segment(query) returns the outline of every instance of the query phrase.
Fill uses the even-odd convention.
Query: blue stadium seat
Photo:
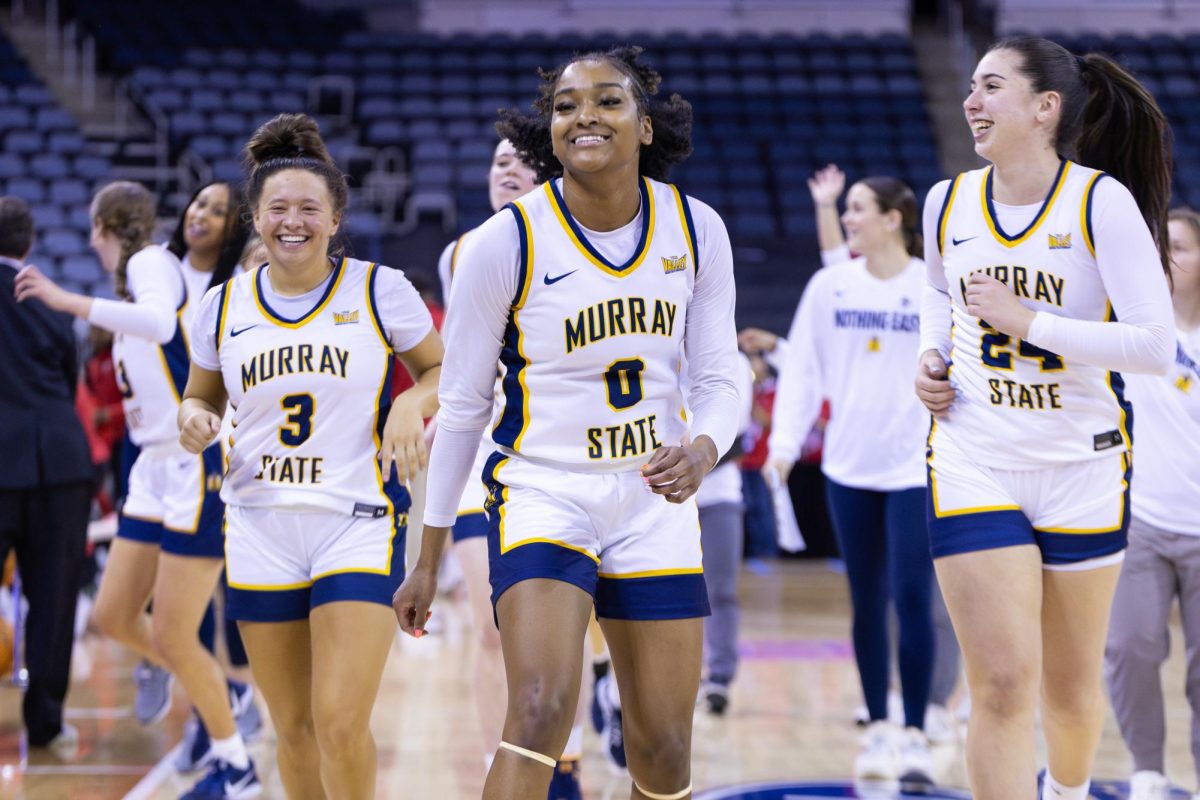
[[[69,254],[61,260],[59,271],[64,280],[73,281],[84,284],[101,281],[103,273],[101,268],[95,257],[89,255],[75,254]]]
[[[75,175],[81,178],[93,181],[109,177],[110,172],[110,165],[106,158],[95,156],[79,156],[74,159],[72,169]]]
[[[202,134],[193,137],[188,144],[189,149],[198,156],[205,159],[215,159],[230,155],[231,149],[225,137],[214,134]]]
[[[66,177],[71,171],[67,159],[58,154],[49,153],[36,156],[30,160],[29,167],[32,176],[47,180],[57,179]]]
[[[449,143],[443,140],[426,139],[415,141],[412,153],[414,163],[426,163],[432,161],[450,161],[453,157],[452,149]]]
[[[53,106],[55,101],[49,90],[40,84],[30,83],[26,83],[17,87],[16,92],[16,101],[21,104],[28,106]]]
[[[0,179],[8,179],[22,177],[28,174],[26,161],[20,156],[14,153],[4,152],[0,152]]]
[[[32,115],[28,109],[20,106],[5,106],[0,108],[0,131],[9,130],[25,129],[31,127],[32,123]]]
[[[399,120],[391,119],[389,120],[380,120],[370,123],[367,128],[364,138],[366,144],[377,147],[385,147],[395,145],[408,140],[407,130],[404,124]]]
[[[422,190],[439,189],[447,189],[453,184],[453,171],[451,166],[443,163],[431,163],[427,164],[417,164],[414,168],[412,173],[415,186]]]
[[[253,131],[254,127],[243,113],[235,111],[220,111],[210,117],[211,130],[217,134],[235,137],[249,137]]]
[[[220,158],[213,161],[211,165],[213,172],[213,180],[222,181],[232,183],[237,183],[245,179],[246,175],[239,160],[235,158]]]
[[[188,101],[188,109],[195,111],[216,111],[225,108],[224,94],[216,89],[204,88],[199,88],[191,91]]]
[[[71,179],[55,180],[50,183],[50,198],[53,202],[63,205],[86,204],[91,200],[87,184],[81,180]]]
[[[10,130],[4,137],[4,148],[10,152],[21,154],[34,154],[42,151],[45,140],[41,133],[27,130]]]

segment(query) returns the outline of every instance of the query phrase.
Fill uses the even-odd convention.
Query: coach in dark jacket
[[[15,197],[0,197],[0,474],[0,562],[14,549],[29,609],[26,624],[25,650],[29,681],[22,708],[30,745],[42,746],[71,737],[75,732],[63,723],[63,706],[69,683],[77,593],[86,544],[92,489],[93,471],[88,444],[73,403],[77,377],[77,346],[69,318],[34,300],[18,303],[14,296],[14,279],[31,249],[34,227],[27,203]]]

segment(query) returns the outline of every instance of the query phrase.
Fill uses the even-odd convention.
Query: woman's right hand
[[[437,567],[427,567],[419,564],[410,572],[394,595],[392,601],[392,606],[401,630],[417,639],[426,633],[424,626],[432,614],[430,610],[437,588]]]
[[[209,446],[219,433],[221,424],[221,418],[210,411],[203,409],[196,409],[184,420],[180,427],[180,443],[189,453],[200,454]]]
[[[65,290],[59,286],[35,265],[26,265],[17,273],[14,284],[14,295],[18,302],[24,302],[30,300],[38,300],[54,311],[64,312],[86,319],[90,310],[91,299]]]
[[[794,465],[791,461],[781,458],[773,458],[765,466],[763,470],[765,479],[769,487],[773,489],[779,486],[786,486],[788,482],[789,477]]]
[[[920,356],[915,383],[916,394],[929,411],[936,417],[944,416],[954,401],[956,393],[949,380],[946,362],[937,350],[927,350]]]
[[[845,187],[846,176],[835,164],[830,164],[816,172],[812,178],[808,179],[808,184],[815,206],[831,206],[835,207]]]

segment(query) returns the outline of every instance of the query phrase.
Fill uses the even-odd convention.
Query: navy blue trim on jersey
[[[942,202],[938,217],[936,229],[937,233],[937,243],[939,254],[944,255],[944,227],[945,217],[950,208],[951,201],[954,196],[963,175],[959,174],[951,181],[946,194]]]
[[[311,589],[307,587],[273,591],[251,590],[229,586],[227,590],[227,616],[232,619],[249,622],[287,622],[307,619],[309,613]]]
[[[633,620],[658,620],[685,619],[710,616],[711,612],[705,580],[702,572],[637,578],[598,578],[595,594],[596,617],[603,618]]]
[[[625,263],[619,266],[613,264],[600,253],[590,242],[570,212],[562,197],[555,180],[550,180],[550,187],[554,201],[575,236],[593,258],[615,271],[624,271],[634,264],[642,254],[650,231],[650,201],[646,179],[638,177],[642,219],[639,240],[630,257]]]
[[[182,397],[186,386],[190,367],[190,357],[181,322],[177,316],[175,332],[171,339],[165,344],[159,345],[177,397]]]
[[[459,514],[451,529],[452,541],[456,544],[470,539],[487,537],[490,529],[490,524],[487,514],[482,512],[474,512],[465,514]]]
[[[204,482],[203,500],[195,528],[190,530],[173,529],[163,524],[161,547],[163,552],[184,556],[219,558],[224,558],[224,504],[220,497],[220,484],[224,468],[224,460],[220,443],[208,446],[201,455],[203,469],[199,479]]]
[[[506,447],[515,449],[516,441],[525,427],[525,395],[520,378],[528,363],[520,351],[520,332],[516,324],[515,315],[519,309],[532,268],[529,257],[529,243],[527,239],[526,221],[522,210],[511,202],[504,207],[512,211],[516,221],[520,245],[520,255],[517,290],[505,329],[500,359],[506,368],[502,383],[504,406],[493,432],[494,441]]]
[[[297,319],[289,319],[274,311],[268,304],[266,295],[263,290],[262,279],[265,270],[260,268],[255,272],[254,279],[256,286],[256,295],[263,309],[272,317],[280,322],[290,325],[297,325],[307,321],[323,306],[333,290],[338,284],[339,277],[345,266],[345,258],[335,262],[327,283],[326,289],[310,310]]]
[[[1118,406],[1122,412],[1121,431],[1125,438],[1127,446],[1132,448],[1134,439],[1134,407],[1125,396],[1125,382],[1120,372],[1114,371],[1108,371],[1108,383],[1115,397]],[[1110,306],[1106,321],[1113,322],[1118,321],[1116,312]]]
[[[1038,211],[1028,225],[1018,234],[1010,235],[1005,232],[1000,224],[994,205],[993,190],[994,167],[988,170],[985,181],[986,213],[990,216],[991,225],[999,236],[1005,240],[1011,242],[1021,239],[1025,236],[1042,221],[1062,182],[1068,161],[1060,158],[1060,165],[1050,188]]]
[[[701,259],[695,225],[691,211],[688,196],[684,193],[677,190],[683,210],[685,229],[691,243],[694,262],[694,267],[695,273],[697,276],[700,268]]]
[[[390,355],[394,354],[395,350],[386,327],[384,326],[378,306],[375,289],[376,277],[381,267],[378,263],[372,262],[368,267],[368,302],[370,310],[378,329],[387,342]]]
[[[140,542],[157,545],[161,543],[163,528],[162,523],[154,521],[125,516],[120,514],[118,524],[117,537]]]
[[[223,327],[226,311],[226,297],[229,287],[230,279],[223,283],[220,292],[217,302],[217,309],[214,337],[214,346],[218,351],[222,339],[221,334]]]
[[[1093,201],[1096,187],[1105,177],[1109,177],[1107,173],[1101,172],[1091,183],[1088,188],[1085,200],[1085,211],[1084,216],[1087,239],[1092,245],[1094,251],[1096,243],[1092,221],[1092,215]]]

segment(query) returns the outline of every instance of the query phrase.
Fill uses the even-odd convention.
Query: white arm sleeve
[[[844,243],[830,250],[821,250],[820,255],[823,268],[851,260],[851,252],[848,246]]]
[[[445,247],[439,257],[438,262],[437,270],[442,292],[442,304],[444,308],[448,307],[452,280],[453,277],[451,268],[452,264],[452,256],[458,242],[456,239]]]
[[[384,329],[394,350],[399,353],[407,352],[419,344],[433,328],[432,318],[425,303],[401,270],[379,264],[375,280],[375,297]]]
[[[217,286],[207,291],[193,320],[189,338],[190,356],[193,363],[197,366],[210,371],[221,371],[216,343],[216,320],[220,311],[222,286]]]
[[[172,254],[159,246],[150,246],[134,254],[127,263],[127,288],[134,302],[100,299],[94,299],[87,322],[116,333],[121,333],[163,344],[169,341],[175,333],[176,313],[182,302],[186,291],[178,262]]]
[[[517,290],[520,252],[515,216],[506,208],[481,225],[464,244],[458,258],[453,302],[449,304],[443,328],[446,349],[439,388],[438,432],[431,452],[424,524],[443,528],[454,524],[459,499],[465,485],[483,433],[491,417],[497,370],[504,333]]]
[[[1118,321],[1114,322],[1079,320],[1044,312],[1037,313],[1025,338],[1033,344],[1072,360],[1107,369],[1140,373],[1165,374],[1172,362],[1176,348],[1173,311],[1168,286],[1162,271],[1157,247],[1130,192],[1114,178],[1101,178],[1094,188],[1093,206],[1096,258],[1099,274]]]
[[[769,460],[779,459],[794,463],[799,457],[803,444],[819,413],[823,396],[821,366],[816,346],[822,333],[818,329],[817,318],[820,308],[826,304],[824,273],[818,272],[805,289],[787,337],[788,347],[778,375],[771,432],[768,440]]]
[[[736,435],[743,402],[734,376],[740,368],[735,319],[735,294],[731,246],[725,224],[711,207],[693,198],[688,198],[697,230],[700,263],[686,321],[685,348],[690,380],[687,401],[693,415],[691,430],[692,440],[701,435],[709,436],[717,447],[718,458],[730,448]]]
[[[951,181],[942,181],[933,187],[927,195],[923,216],[924,256],[927,274],[927,282],[921,297],[919,354],[930,350],[937,350],[947,360],[951,349],[951,301],[938,242],[938,220],[951,184]]]

